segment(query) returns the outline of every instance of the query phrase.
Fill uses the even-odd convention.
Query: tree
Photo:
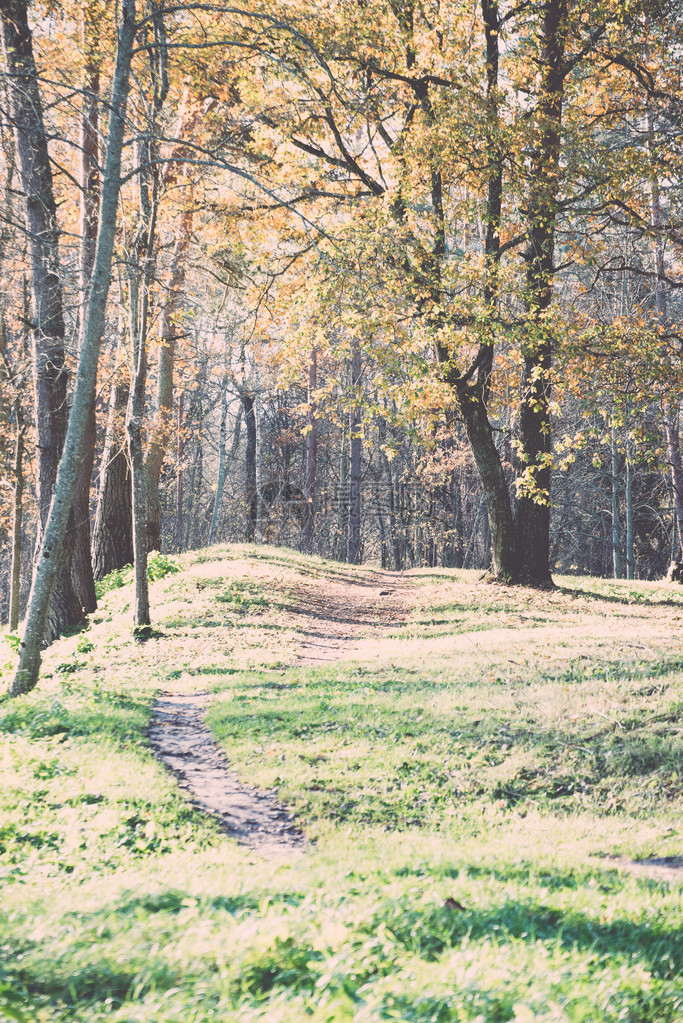
[[[121,0],[117,55],[109,109],[109,122],[97,239],[91,284],[81,330],[77,380],[62,457],[38,556],[17,671],[10,688],[11,695],[16,696],[33,688],[37,682],[51,597],[57,578],[80,460],[85,442],[89,414],[94,402],[98,361],[110,280],[121,173],[121,158],[125,132],[125,120],[133,45],[136,33],[135,0]],[[26,39],[16,40],[11,36],[3,6],[3,32],[7,49],[21,40],[23,55],[28,54]],[[20,10],[13,9],[13,15],[23,17],[21,24],[27,27],[25,6],[21,5]],[[32,101],[39,102],[39,95],[34,92]],[[40,289],[36,289],[40,300],[44,297]],[[29,73],[28,86],[33,82]]]
[[[41,534],[45,534],[67,427],[67,371],[65,361],[65,335],[64,308],[59,260],[59,233],[47,137],[31,32],[28,22],[26,0],[3,0],[0,9],[3,48],[8,78],[8,89],[17,160],[24,195],[31,269],[32,314],[34,318],[32,331],[35,411],[38,453],[38,503]],[[66,628],[72,628],[83,621],[83,610],[73,590],[69,557],[63,558],[64,536],[59,547],[59,555],[40,638],[54,638]],[[73,520],[68,532],[68,549],[74,549]]]

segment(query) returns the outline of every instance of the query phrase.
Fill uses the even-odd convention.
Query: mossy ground
[[[0,1016],[37,1021],[202,1023],[215,1020],[334,1021],[668,1023],[683,1020],[683,888],[669,875],[646,876],[628,869],[631,859],[680,855],[682,794],[683,587],[564,578],[552,593],[487,585],[474,572],[410,572],[413,608],[405,624],[354,642],[351,658],[326,667],[295,665],[302,638],[290,595],[307,582],[370,580],[372,573],[268,548],[222,547],[179,558],[183,571],[157,578],[152,589],[156,635],[142,644],[131,637],[129,583],[108,590],[88,632],[56,644],[46,654],[43,680],[29,697],[0,702],[1,789]],[[306,854],[272,861],[238,846],[192,808],[149,751],[146,732],[156,691],[209,689],[216,695],[207,720],[238,773],[248,782],[277,789],[311,839]]]

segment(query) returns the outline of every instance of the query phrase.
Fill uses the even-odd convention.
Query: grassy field
[[[0,1018],[34,1021],[201,1023],[205,1021],[473,1023],[679,1023],[683,1018],[683,871],[635,864],[634,860],[680,856],[683,800],[683,586],[565,578],[551,594],[488,585],[472,572],[422,570],[406,574],[407,621],[353,643],[350,657],[325,666],[295,666],[305,627],[293,611],[293,592],[370,580],[370,572],[268,548],[224,547],[200,552],[156,564],[152,595],[156,636],[142,644],[131,639],[129,572],[112,579],[88,631],[49,648],[39,689],[19,700],[0,699]],[[157,691],[212,691],[208,722],[240,776],[277,791],[310,838],[306,852],[268,859],[237,845],[184,800],[174,780],[153,758],[145,733]],[[0,663],[11,660],[10,645],[1,644]]]

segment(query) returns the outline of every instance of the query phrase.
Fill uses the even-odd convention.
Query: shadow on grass
[[[156,893],[132,897],[109,907],[106,911],[108,919],[136,915],[141,911],[147,914],[164,913],[173,915],[190,906],[199,907],[203,912],[212,913],[217,911],[224,912],[234,917],[241,917],[259,911],[263,912],[267,906],[297,906],[304,901],[305,895],[299,892],[285,891],[274,891],[267,894],[257,893],[244,893],[237,895],[194,896],[181,890],[170,889]],[[97,921],[101,915],[98,911],[90,915],[93,921]],[[84,919],[83,914],[77,914],[79,921]]]
[[[626,917],[613,916],[608,923],[579,910],[568,910],[533,901],[508,899],[499,906],[488,909],[451,909],[448,905],[429,907],[411,905],[408,898],[389,903],[362,926],[363,930],[374,935],[383,924],[408,951],[426,961],[434,961],[449,950],[458,946],[467,934],[470,942],[494,938],[499,945],[519,940],[532,948],[538,941],[547,946],[592,953],[609,960],[637,961],[656,977],[668,980],[680,975],[683,965],[683,930],[663,924],[638,922]],[[511,879],[503,873],[501,883]]]
[[[633,992],[647,994],[650,988],[640,980],[628,981],[630,967],[645,968],[656,981],[673,985],[670,990],[660,989],[661,1014],[631,1017],[650,1021],[674,1019],[675,985],[683,963],[683,932],[663,922],[644,922],[623,916],[599,918],[599,898],[595,915],[580,909],[556,907],[534,899],[531,892],[523,897],[471,908],[455,902],[426,906],[409,894],[381,903],[369,916],[356,920],[353,933],[344,937],[348,970],[329,984],[341,987],[355,999],[359,987],[396,972],[397,949],[430,964],[461,947],[465,938],[469,949],[474,944],[525,947],[531,964],[537,957],[539,947],[581,955],[582,987],[588,998],[591,983],[600,984],[602,971],[623,965],[613,997],[628,999]],[[107,921],[113,921],[114,930],[128,925],[118,918],[163,912],[173,915],[189,904],[210,916],[216,912],[262,918],[271,903],[297,905],[305,898],[298,893],[273,893],[265,901],[255,893],[238,896],[219,895],[199,901],[178,890],[170,890],[153,895],[132,898],[102,909],[99,929],[97,913],[77,919],[98,936],[93,943],[90,963],[36,960],[30,950],[15,970],[15,978],[31,1000],[59,1002],[68,1007],[81,1003],[120,1005],[125,1001],[140,1002],[150,990],[166,991],[179,985],[189,990],[197,979],[205,992],[213,971],[211,960],[190,967],[186,973],[172,969],[151,951],[137,947],[134,960],[126,969],[107,957]],[[241,951],[239,967],[231,984],[234,999],[244,1006],[243,998],[258,1000],[276,990],[284,997],[313,990],[319,982],[321,954],[303,932],[283,938],[276,932],[266,948],[258,943]],[[521,867],[521,879],[556,890],[576,887],[574,872],[545,871],[540,876],[531,865]],[[472,980],[475,989],[496,998],[515,997],[515,979],[489,990],[486,972]],[[490,875],[503,886],[516,872],[481,865],[478,872]],[[485,1016],[489,1019],[512,1019],[512,1015]],[[584,898],[594,896],[584,885]]]
[[[559,585],[557,591],[567,596],[602,602],[627,606],[660,607],[683,607],[682,602],[674,597],[658,599],[645,596],[642,591],[634,590],[639,595],[635,598],[626,593],[622,596],[613,593],[609,594]]]
[[[34,692],[20,699],[0,700],[0,732],[20,734],[35,739],[53,736],[106,738],[119,745],[126,746],[133,740],[141,740],[151,714],[150,701],[121,693],[96,688],[66,694],[61,698]]]
[[[397,706],[389,699],[393,688],[387,684],[383,701],[375,699],[372,714],[368,714],[367,678],[359,677],[357,686],[343,680],[311,693],[309,684],[288,693],[280,678],[274,686],[266,679],[253,680],[258,691],[243,690],[209,709],[206,721],[220,743],[277,743],[285,752],[288,743],[306,743],[308,748],[331,746],[331,762],[307,789],[298,781],[291,757],[281,774],[307,803],[305,812],[337,819],[343,817],[392,829],[418,826],[435,827],[435,815],[485,799],[509,807],[534,807],[558,813],[573,811],[588,804],[596,815],[612,815],[628,807],[632,813],[650,812],[655,799],[664,804],[683,788],[683,737],[672,729],[678,719],[676,706],[651,720],[635,710],[628,718],[598,726],[591,716],[582,723],[547,723],[532,716],[507,719],[507,709],[470,712],[456,706],[448,713],[430,711],[422,699],[418,715],[414,706]],[[371,745],[370,775],[349,775],[346,753],[339,753],[341,774],[336,769],[338,743],[345,747],[358,741]],[[394,752],[404,745],[405,755],[400,762]]]
[[[15,972],[15,981],[25,990],[28,1003],[38,1004],[43,1000],[52,1005],[59,1003],[66,1007],[73,1007],[83,1003],[104,1004],[114,1009],[129,1001],[141,1001],[149,991],[165,991],[177,986],[181,978],[178,972],[170,969],[165,963],[150,959],[128,969],[122,968],[118,962],[109,962],[105,957],[97,958],[96,946],[93,946],[93,961],[86,964],[74,964],[73,968],[59,968],[59,963],[40,961],[35,967],[23,966]]]

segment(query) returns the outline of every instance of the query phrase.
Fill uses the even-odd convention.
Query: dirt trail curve
[[[378,570],[364,579],[344,575],[336,580],[313,581],[291,591],[292,603],[289,609],[292,622],[304,636],[296,662],[303,665],[320,665],[354,657],[356,642],[374,635],[379,639],[383,630],[398,626],[405,621],[411,601],[409,581],[399,573]]]
[[[149,731],[150,742],[155,755],[173,772],[195,806],[213,815],[226,832],[243,844],[266,856],[295,854],[305,849],[305,839],[288,812],[273,793],[263,792],[246,785],[229,769],[227,759],[202,720],[211,698],[207,693],[191,694],[167,692],[160,695],[155,704]],[[353,655],[354,641],[398,624],[405,619],[408,603],[405,582],[398,573],[377,572],[363,579],[343,575],[334,580],[314,580],[292,591],[289,612],[292,626],[304,636],[295,664],[312,665],[331,663]]]

